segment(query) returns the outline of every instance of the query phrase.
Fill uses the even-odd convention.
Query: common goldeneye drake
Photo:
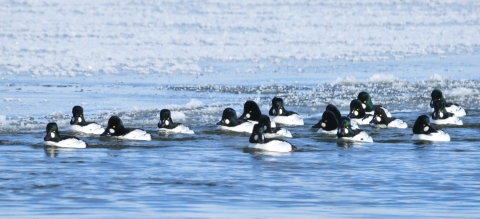
[[[262,150],[276,152],[294,152],[296,149],[296,147],[287,142],[283,140],[277,139],[271,139],[265,138],[264,133],[264,126],[261,124],[255,124],[253,127],[249,140],[250,143],[249,148],[261,149]]]
[[[272,100],[272,107],[269,112],[269,113],[273,111],[273,115],[274,115],[273,121],[279,124],[290,125],[304,125],[304,122],[302,118],[295,112],[286,110],[284,107],[283,99],[282,98],[274,97]]]
[[[105,136],[109,134],[112,136],[122,139],[137,140],[141,140],[150,141],[152,136],[143,130],[134,128],[125,128],[121,119],[117,116],[113,116],[109,119],[107,127],[103,133],[102,132],[101,136]]]
[[[450,135],[441,130],[437,130],[433,128],[430,124],[430,121],[428,116],[424,115],[418,117],[413,127],[413,135],[411,139],[415,141],[450,141]]]
[[[174,123],[171,117],[171,113],[170,110],[166,109],[162,109],[160,112],[160,120],[157,126],[158,126],[160,132],[163,133],[175,133],[190,134],[194,134],[194,131],[189,129],[189,128],[184,125],[180,123]]]
[[[86,122],[84,116],[83,112],[83,108],[80,106],[74,106],[72,109],[72,113],[73,115],[70,122],[71,126],[71,130],[78,132],[80,132],[90,134],[102,134],[104,130],[100,125],[94,122]]]
[[[72,136],[61,136],[56,123],[48,123],[46,127],[46,135],[44,138],[44,144],[50,146],[62,147],[73,148],[86,148],[87,144],[83,141],[76,137]]]

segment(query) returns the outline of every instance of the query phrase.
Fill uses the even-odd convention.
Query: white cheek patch
[[[423,130],[426,132],[429,130],[429,126],[425,126]]]
[[[246,118],[250,118],[250,114],[246,114]]]
[[[279,114],[282,114],[283,112],[283,110],[281,108],[279,111]]]
[[[115,130],[111,128],[110,127],[109,132],[113,134],[114,132],[115,134]]]
[[[169,125],[169,121],[165,121],[165,125]]]
[[[55,133],[52,132],[50,135],[51,135],[51,138],[55,138]]]
[[[325,123],[321,123],[322,128],[323,127],[326,127],[326,124]]]
[[[226,122],[224,123],[228,125],[230,123],[229,119],[227,119],[223,122]]]
[[[78,122],[82,122],[82,118],[80,116],[78,119]]]
[[[439,117],[443,117],[443,113],[441,112],[439,112]]]
[[[378,122],[381,122],[381,118],[377,116],[376,119]]]
[[[256,141],[258,141],[258,136],[256,134],[254,137],[255,142]]]
[[[347,128],[344,128],[345,135],[346,134],[350,133],[349,132]]]
[[[264,137],[265,136],[261,135],[261,140],[264,141]]]
[[[354,111],[354,115],[357,116],[358,116],[358,111]]]
[[[362,104],[362,108],[365,109],[366,107],[366,105],[364,104]]]

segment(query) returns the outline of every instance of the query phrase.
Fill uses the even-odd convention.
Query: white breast
[[[304,122],[302,118],[297,114],[293,114],[289,116],[277,116],[273,118],[273,121],[280,124],[289,125],[304,125]]]
[[[225,126],[218,126],[218,129],[230,131],[237,132],[244,132],[251,133],[253,129],[254,124],[249,122],[245,122],[241,124],[233,127]]]
[[[168,134],[171,133],[191,134],[194,134],[194,131],[189,129],[189,128],[182,124],[172,129],[161,128],[160,127],[159,132]]]
[[[265,137],[268,138],[284,138],[282,137],[292,138],[292,136],[291,132],[283,128],[282,128],[275,133],[264,133]]]
[[[62,147],[69,148],[86,148],[87,145],[86,144],[84,141],[73,138],[69,138],[69,139],[62,140],[58,142],[49,141],[45,141],[44,144],[50,146]]]
[[[454,105],[449,106],[451,107],[446,107],[447,112],[453,113],[454,115],[458,117],[462,117],[466,115],[466,111],[460,106]]]
[[[438,133],[424,134],[414,134],[411,139],[411,140],[416,141],[443,141],[447,142],[450,141],[450,135],[440,130],[436,132]]]
[[[136,129],[128,133],[123,136],[118,136],[118,138],[122,139],[137,140],[141,140],[150,141],[151,139],[151,135],[144,131],[142,130]]]
[[[253,148],[267,151],[278,152],[291,152],[292,150],[292,146],[290,143],[283,141],[276,140],[272,140],[267,143],[261,144],[262,143],[251,144],[250,143],[249,148]]]
[[[86,126],[74,125],[71,126],[71,130],[73,131],[80,132],[88,134],[101,134],[104,132],[104,128],[102,128],[99,124],[93,123],[90,124]]]
[[[446,119],[439,119],[437,120],[431,119],[432,123],[442,125],[448,124],[455,125],[463,125],[463,121],[461,120],[456,116],[451,116],[453,117],[449,117]]]
[[[373,115],[368,115],[367,117],[363,118],[351,118],[351,123],[358,125],[368,125],[372,119],[373,117]]]
[[[365,132],[363,131],[352,137],[344,137],[338,139],[349,141],[366,142],[373,142],[373,139]]]

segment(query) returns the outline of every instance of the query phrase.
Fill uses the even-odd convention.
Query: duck
[[[361,104],[362,104],[362,108],[364,109],[366,114],[368,114],[373,115],[374,113],[375,108],[380,107],[382,106],[380,105],[373,105],[371,98],[368,92],[363,91],[358,94],[357,99],[360,100]]]
[[[280,127],[276,127],[272,128],[270,118],[266,115],[261,115],[261,116],[259,119],[258,124],[262,124],[264,127],[264,134],[266,138],[284,138],[282,137],[292,138],[292,136],[291,132],[286,129],[284,129]]]
[[[105,136],[108,135],[116,137],[120,139],[137,140],[151,141],[151,135],[143,130],[135,128],[125,128],[121,119],[117,116],[111,116],[108,122],[108,124],[101,136]]]
[[[318,123],[312,126],[312,128],[319,128],[317,132],[318,133],[322,133],[329,134],[333,135],[337,133],[338,125],[338,119],[342,117],[341,116],[340,112],[337,108],[337,107],[332,104],[328,104],[321,118]]]
[[[251,100],[249,100],[244,103],[244,109],[243,114],[238,118],[241,120],[247,121],[253,123],[253,124],[257,124],[260,118],[263,114],[262,114],[260,109],[257,103]],[[276,127],[276,126],[275,122],[271,121],[271,127]]]
[[[433,103],[434,108],[434,112],[431,115],[433,124],[439,124],[443,125],[447,124],[458,125],[463,125],[463,121],[459,119],[460,118],[456,116],[452,113],[446,112],[448,111],[444,108],[446,104],[444,100],[435,100]]]
[[[371,136],[370,136],[364,131],[360,129],[352,129],[350,118],[346,117],[341,117],[339,121],[339,127],[337,130],[337,138],[340,140],[352,141],[365,142],[373,142],[373,140]]]
[[[253,123],[244,121],[237,118],[236,112],[234,109],[230,108],[226,108],[223,112],[222,117],[220,121],[215,124],[217,124],[219,129],[224,130],[238,132],[244,132],[251,133],[251,131],[254,125]]]
[[[466,116],[466,112],[464,108],[457,104],[456,103],[446,102],[445,98],[441,90],[437,89],[434,89],[431,94],[431,98],[430,105],[431,110],[434,110],[434,104],[433,106],[434,101],[442,100],[445,101],[445,108],[447,112],[452,113],[456,116],[459,117],[461,117]]]
[[[70,122],[71,128],[72,131],[84,133],[89,134],[99,134],[103,133],[104,129],[102,126],[94,122],[86,122],[84,116],[83,112],[83,108],[80,106],[74,106],[72,109],[72,113],[73,115]]]
[[[58,129],[58,125],[56,123],[52,122],[53,123],[48,123],[46,127],[46,135],[44,138],[44,144],[48,146],[52,146],[70,148],[86,148],[87,144],[85,142],[78,138],[73,136],[61,136],[61,135]]]
[[[161,133],[175,133],[190,134],[194,134],[194,131],[189,129],[188,127],[180,123],[174,123],[171,117],[171,113],[169,109],[162,109],[160,112],[160,120],[158,124],[157,125]]]
[[[250,148],[259,149],[266,151],[275,152],[294,152],[297,148],[288,142],[280,139],[271,139],[265,138],[264,133],[264,125],[262,124],[254,124],[249,140],[250,144],[248,147]]]
[[[450,135],[441,130],[437,130],[431,126],[429,117],[425,115],[420,115],[417,119],[413,127],[413,135],[411,139],[411,140],[416,141],[443,141],[447,142],[450,141]]]
[[[295,112],[286,110],[284,107],[283,99],[278,97],[274,97],[272,100],[273,115],[274,115],[273,121],[279,124],[290,125],[304,125],[304,122],[302,118]],[[272,109],[270,109],[269,114],[271,110],[272,112]]]
[[[350,112],[348,116],[354,124],[359,125],[366,125],[370,124],[370,123],[373,118],[373,114],[367,114],[364,107],[363,108],[362,103],[360,100],[356,99],[355,99],[351,101],[350,106]]]
[[[382,107],[376,107],[374,113],[373,118],[370,123],[373,126],[379,128],[406,128],[408,127],[407,123],[402,120],[396,118],[392,116],[388,110]]]

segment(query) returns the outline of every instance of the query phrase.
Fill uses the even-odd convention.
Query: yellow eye
[[[327,120],[325,120],[325,122],[326,124]]]
[[[252,113],[252,111],[249,111],[249,113]]]
[[[358,108],[355,110],[358,111],[360,109]]]
[[[427,124],[423,124],[424,128],[426,125]]]
[[[346,126],[347,130],[349,127],[350,126]]]
[[[366,103],[366,100],[363,102]]]
[[[57,131],[53,130],[54,133]]]
[[[379,114],[380,117],[382,117],[382,114]]]
[[[438,98],[438,100],[441,100],[441,98]]]
[[[84,115],[82,114],[79,116],[82,117]]]
[[[116,126],[113,126],[111,127],[115,129]]]

